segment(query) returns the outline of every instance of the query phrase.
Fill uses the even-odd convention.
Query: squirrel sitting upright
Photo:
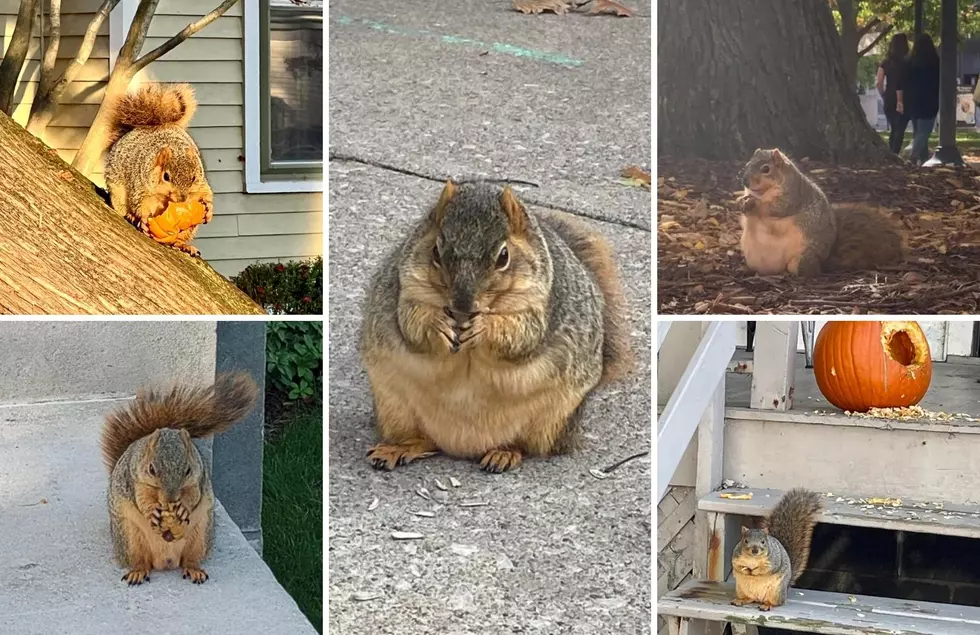
[[[211,467],[192,442],[192,438],[205,437],[224,431],[246,416],[255,404],[260,390],[247,373],[220,375],[211,387],[178,386],[167,392],[141,391],[129,405],[108,416],[102,434],[103,458],[110,472],[108,500],[111,532],[116,558],[128,571],[122,579],[131,586],[148,582],[150,571],[183,568],[183,577],[197,584],[203,584],[209,576],[201,566],[212,546],[214,499],[211,480]]]
[[[742,210],[741,223],[742,228],[741,247],[749,268],[763,275],[789,273],[801,276],[814,276],[828,270],[860,270],[900,262],[903,258],[903,247],[901,235],[884,216],[865,206],[851,204],[832,206],[819,186],[800,171],[798,167],[781,151],[757,149],[744,168],[742,175],[745,192],[738,200]]]
[[[210,222],[213,216],[213,193],[206,178],[199,148],[186,130],[197,106],[191,87],[185,84],[146,84],[137,91],[123,95],[109,106],[109,151],[105,160],[105,178],[113,208],[143,232],[152,237],[148,223],[149,219],[165,211],[170,203],[200,202],[205,209],[204,223]],[[178,239],[167,243],[193,256],[200,256],[199,250],[189,244],[198,228],[193,226],[180,232]]]
[[[730,604],[740,606],[750,603],[758,603],[760,610],[766,611],[785,602],[789,587],[796,582],[806,568],[816,518],[822,508],[821,498],[819,494],[797,487],[785,494],[766,518],[761,529],[742,528],[740,541],[733,551],[732,562],[736,583],[736,596]]]
[[[482,469],[497,473],[519,466],[525,455],[544,456],[573,448],[575,417],[585,397],[596,385],[622,377],[632,365],[624,296],[610,247],[598,233],[568,215],[530,215],[509,187],[502,190],[484,183],[457,185],[449,181],[433,209],[402,244],[385,259],[373,281],[367,298],[361,353],[373,394],[380,442],[367,455],[376,469],[389,469],[438,452],[479,459]]]

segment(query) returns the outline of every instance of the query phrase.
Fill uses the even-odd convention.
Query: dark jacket
[[[904,85],[904,106],[905,114],[912,119],[927,119],[936,117],[939,109],[939,95],[940,91],[939,78],[940,74],[938,60],[927,61],[911,57],[907,67]]]
[[[896,92],[903,89],[905,79],[907,62],[905,58],[892,59],[887,57],[880,65],[884,72],[885,78],[885,88],[883,96],[882,94],[884,110],[886,114],[893,113],[896,111],[897,98]]]

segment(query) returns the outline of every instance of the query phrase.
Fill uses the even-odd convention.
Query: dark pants
[[[896,111],[885,113],[890,126],[889,143],[890,148],[893,153],[899,154],[903,148],[905,132],[909,122],[909,118],[905,115]]]

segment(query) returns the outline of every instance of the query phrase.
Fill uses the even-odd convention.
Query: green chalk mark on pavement
[[[445,43],[489,50],[508,55],[551,63],[573,68],[582,66],[584,61],[572,58],[556,53],[527,48],[499,42],[489,43],[478,40],[450,34],[441,34],[426,30],[410,29],[399,27],[368,19],[352,18],[348,16],[336,16],[335,23],[342,26],[365,26],[373,30],[388,34],[415,37],[429,37],[436,38]]]

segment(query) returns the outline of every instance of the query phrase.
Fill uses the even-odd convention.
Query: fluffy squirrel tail
[[[833,270],[866,270],[878,267],[899,264],[904,260],[907,249],[903,236],[891,220],[877,209],[868,205],[859,203],[839,203],[833,205],[837,226],[837,239],[828,261],[828,269]]]
[[[109,116],[107,145],[111,145],[126,133],[138,127],[157,127],[175,125],[186,128],[198,107],[192,88],[186,84],[153,84],[143,85],[135,91],[124,94],[115,99],[109,106]]]
[[[260,393],[257,384],[246,372],[220,374],[213,385],[204,387],[200,386],[177,385],[167,391],[142,390],[138,392],[135,399],[124,407],[108,415],[102,433],[101,443],[104,461],[110,472],[121,456],[131,444],[158,429],[167,428],[187,430],[192,437],[206,437],[226,430],[250,413]]]
[[[809,555],[813,530],[816,523],[816,518],[822,508],[822,497],[817,493],[800,488],[796,488],[786,493],[765,519],[764,526],[772,537],[776,538],[783,546],[789,555],[791,571],[791,585],[795,582],[805,570]]]
[[[603,370],[600,383],[605,384],[624,377],[634,368],[635,360],[630,344],[631,339],[627,313],[627,306],[612,248],[603,236],[580,221],[568,215],[551,214],[549,218],[553,220],[553,227],[565,240],[573,252],[583,263],[593,276],[604,298],[603,329],[604,333],[603,348]]]

